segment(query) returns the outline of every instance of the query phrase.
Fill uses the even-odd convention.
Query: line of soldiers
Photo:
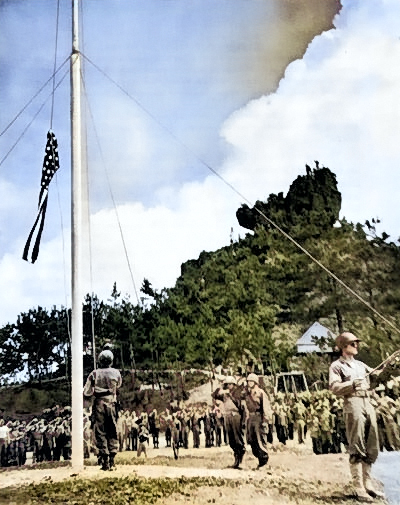
[[[32,453],[32,463],[38,463],[44,461],[59,461],[61,457],[65,460],[71,459],[71,410],[70,406],[64,407],[57,406],[52,409],[45,409],[41,417],[34,417],[31,421],[9,420],[0,419],[0,463],[2,467],[9,466],[21,466],[25,464],[27,460],[27,453]]]

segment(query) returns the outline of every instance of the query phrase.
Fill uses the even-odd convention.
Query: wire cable
[[[49,78],[39,89],[32,97],[23,107],[10,122],[0,133],[0,137],[8,130],[21,115],[27,108],[43,90],[52,80],[55,76],[64,66],[68,61],[69,59],[69,55],[64,61],[58,68]]]
[[[201,158],[189,147],[184,143],[168,128],[164,125],[134,97],[121,86],[105,72],[87,57],[82,55],[88,62],[132,100],[150,117],[164,130],[172,136],[180,145],[200,162],[204,166],[208,169],[244,201],[254,208],[263,219],[277,230],[286,238],[289,240],[299,249],[351,294],[355,297],[377,316],[398,333],[400,334],[400,329],[398,328],[365,300],[318,260],[308,251],[303,247],[292,237],[269,218],[259,209],[253,205],[248,199],[210,165]]]
[[[53,75],[53,84],[52,103],[51,107],[50,124],[50,130],[52,130],[53,119],[54,107],[55,85],[55,74],[57,59],[58,38],[59,28],[59,4],[60,0],[57,0],[57,4],[56,25],[55,46],[54,58]]]
[[[120,233],[121,238],[128,267],[138,305],[140,305],[140,301],[137,290],[128,253],[123,231],[118,210],[112,189],[108,172],[103,153],[100,143],[92,112],[86,91],[85,81],[82,78],[84,92],[88,106],[89,113],[93,126],[97,144],[105,173],[108,187],[110,194]]]
[[[45,100],[29,122],[23,130],[22,132],[15,142],[0,161],[0,166],[1,166],[18,144],[34,121],[53,94],[53,90]],[[57,89],[63,81],[66,76],[69,72],[69,68],[64,74],[58,83],[55,89]]]

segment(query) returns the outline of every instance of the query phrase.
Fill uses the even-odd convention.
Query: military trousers
[[[241,416],[238,412],[225,415],[224,419],[226,431],[227,433],[229,444],[235,455],[242,456],[245,452],[245,448],[244,435],[242,425],[242,420]]]
[[[345,399],[343,410],[346,431],[346,435],[348,443],[348,450],[350,457],[350,462],[354,463],[362,461],[371,464],[375,462],[379,453],[379,447],[378,432],[375,409],[371,404],[368,397],[351,397]]]
[[[93,405],[94,427],[94,431],[96,443],[96,446],[100,454],[116,454],[118,451],[118,447],[117,424],[115,403],[104,400],[100,398],[96,398]]]
[[[262,417],[260,413],[250,413],[247,425],[247,441],[251,447],[253,455],[258,459],[260,464],[265,464],[268,460],[269,456],[267,446],[267,435],[262,421]]]

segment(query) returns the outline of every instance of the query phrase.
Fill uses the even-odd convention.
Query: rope
[[[58,37],[59,29],[59,0],[57,0],[57,4],[56,25],[55,47],[54,59],[53,74],[53,82],[52,103],[51,107],[50,126],[50,130],[52,130],[53,118],[54,107],[55,85],[55,74],[57,58]]]
[[[38,110],[34,115],[31,120],[23,130],[22,132],[15,142],[0,161],[0,167],[15,148],[23,137],[29,128],[41,111],[51,97],[53,93],[53,90],[52,93],[48,95],[46,99],[42,104]],[[69,68],[64,74],[58,83],[56,87],[56,89],[58,88],[63,81],[66,76],[69,72]]]
[[[96,353],[95,330],[93,300],[94,296],[93,285],[93,271],[91,258],[92,258],[91,224],[90,217],[90,202],[89,187],[87,182],[86,187],[86,196],[88,204],[86,207],[87,212],[86,221],[88,223],[89,249],[89,254],[90,290],[91,294],[90,299],[91,325],[92,348],[93,362],[93,367],[95,371],[97,367]],[[84,36],[85,32],[84,23],[83,1],[79,3],[80,17],[80,39],[81,47],[85,48],[85,41]],[[85,173],[88,174],[88,167],[87,163],[88,155],[87,130],[86,123],[84,128],[85,146]],[[83,59],[82,63],[82,67],[81,71],[84,76],[85,72],[85,62]],[[81,74],[81,80],[84,85],[83,79]],[[85,113],[83,117],[87,117]],[[87,105],[87,100],[84,104]]]
[[[88,62],[132,100],[150,117],[164,130],[170,134],[178,143],[196,159],[216,176],[245,202],[252,206],[252,203],[240,192],[210,165],[201,158],[185,144],[170,130],[164,125],[151,113],[134,97],[121,86],[105,72],[101,69],[87,57],[82,54],[83,58],[87,60]],[[263,219],[277,230],[286,238],[305,254],[316,264],[350,293],[355,297],[377,316],[398,333],[400,334],[400,329],[398,328],[365,300],[332,272],[303,247],[293,238],[263,213],[261,210],[254,206],[254,208]]]
[[[352,289],[325,266],[288,234],[283,230],[275,223],[265,215],[262,211],[255,207],[254,208],[263,218],[268,223],[274,227],[283,235],[305,254],[315,263],[349,292],[380,318],[393,329],[400,334],[400,329],[398,328],[390,321],[381,314],[357,293]]]
[[[64,61],[58,68],[49,78],[39,89],[32,97],[23,107],[10,122],[0,133],[0,137],[8,130],[21,115],[26,109],[35,99],[43,90],[47,85],[64,66],[67,62],[68,62],[69,58],[68,56]]]
[[[67,301],[67,285],[66,264],[64,223],[58,182],[58,178],[56,173],[56,182],[58,205],[60,217],[60,222],[62,242],[63,271],[64,290],[67,332],[70,345],[72,347],[72,338],[71,334]],[[50,131],[53,127],[54,105],[55,92],[57,88],[55,80],[57,65],[57,57],[59,26],[59,4],[60,0],[57,0],[56,27],[55,41],[54,60],[51,98],[52,96],[50,119]],[[66,377],[68,378],[67,362],[66,364]]]
[[[130,261],[122,228],[119,215],[118,210],[112,189],[108,172],[99,140],[99,138],[95,124],[89,101],[87,96],[85,83],[82,77],[83,87],[88,108],[91,119],[93,126],[97,144],[105,173],[106,175],[106,179],[111,198],[119,229],[124,251],[133,287],[137,301],[138,305],[140,305],[140,301],[134,278]]]

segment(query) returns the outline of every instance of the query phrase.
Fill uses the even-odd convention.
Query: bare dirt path
[[[0,488],[17,487],[33,483],[56,482],[67,479],[85,479],[94,480],[108,478],[141,477],[146,478],[212,477],[225,479],[232,482],[235,486],[212,487],[204,486],[196,490],[190,495],[174,495],[163,500],[159,505],[179,505],[186,504],[207,505],[212,502],[222,505],[266,505],[281,504],[292,505],[296,503],[320,503],[319,492],[325,496],[333,490],[343,489],[350,479],[346,454],[313,455],[309,445],[299,446],[293,442],[286,447],[275,447],[271,451],[268,466],[256,471],[256,461],[249,450],[246,454],[240,471],[230,468],[233,458],[229,447],[180,450],[180,458],[175,462],[170,448],[163,447],[157,450],[149,447],[147,460],[137,461],[136,453],[128,452],[119,453],[116,458],[117,468],[114,472],[101,471],[92,457],[89,465],[78,471],[69,466],[56,468],[38,469],[33,466],[20,469],[9,469],[0,473]],[[309,501],[296,500],[296,485],[309,490],[312,497]],[[283,495],[274,484],[278,482],[291,483],[293,490],[289,493],[294,496]],[[335,504],[342,503],[336,498]],[[349,499],[342,502],[349,504]]]

